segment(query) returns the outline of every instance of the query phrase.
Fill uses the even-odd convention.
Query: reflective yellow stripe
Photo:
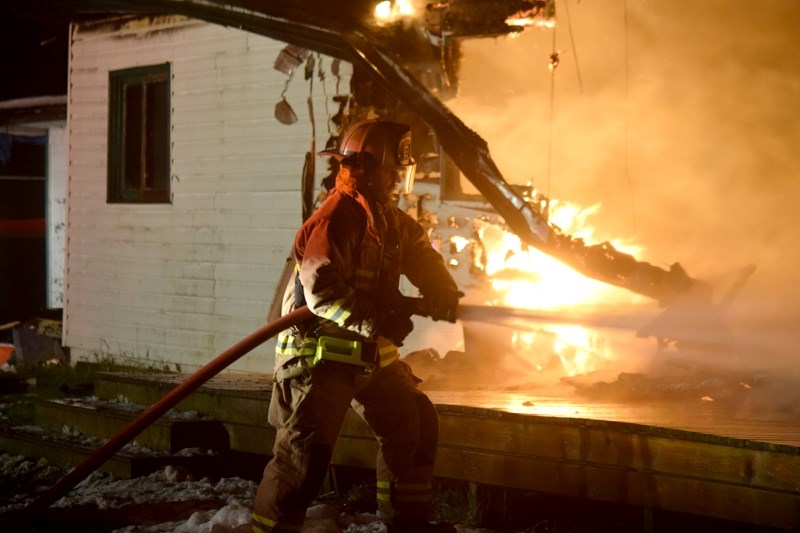
[[[376,497],[378,501],[383,501],[387,502],[390,501],[390,489],[391,485],[389,481],[385,481],[377,480],[377,486]]]
[[[274,521],[262,516],[255,513],[251,513],[252,528],[254,533],[262,533],[260,532],[268,533],[272,532],[275,527],[277,523]]]
[[[316,350],[316,339],[312,338],[304,339],[299,347],[296,345],[297,337],[293,335],[283,332],[278,335],[276,349],[276,354],[283,357],[314,357]]]
[[[302,344],[299,347],[296,345],[299,339],[294,335],[282,332],[278,335],[276,349],[276,355],[285,358],[295,357],[314,358],[317,350],[317,339],[313,337],[308,337],[302,340]],[[382,338],[378,340],[378,366],[382,368],[387,366],[399,358],[399,352],[396,346],[389,340]]]
[[[354,297],[352,295],[346,298],[337,300],[331,303],[326,311],[320,315],[323,318],[334,322],[341,326],[345,323],[352,313],[351,309]]]
[[[378,360],[380,368],[388,365],[399,358],[399,353],[396,345],[387,339],[383,338],[378,338]]]
[[[280,525],[275,521],[252,512],[251,519],[252,529],[253,533],[272,533],[295,532],[299,532],[303,529],[301,525]]]

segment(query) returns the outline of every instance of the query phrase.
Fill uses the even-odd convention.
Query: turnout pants
[[[257,533],[297,532],[301,530],[307,508],[318,493],[324,480],[347,410],[351,405],[373,430],[380,445],[376,465],[378,506],[384,521],[392,531],[417,532],[431,517],[433,510],[431,482],[438,438],[438,418],[434,407],[426,395],[417,388],[418,380],[405,362],[396,361],[365,374],[363,367],[327,361],[314,367],[292,366],[276,371],[269,412],[269,422],[278,429],[272,458],[266,467],[257,493],[252,517],[253,531]]]

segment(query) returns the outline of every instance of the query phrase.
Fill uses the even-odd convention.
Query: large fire
[[[491,288],[486,304],[567,314],[584,313],[588,310],[622,305],[629,306],[644,302],[644,298],[624,290],[586,277],[541,251],[523,244],[518,237],[497,223],[487,219],[476,219],[473,231],[474,241],[455,237],[450,241],[460,250],[469,244],[480,249],[479,253],[473,253],[473,261],[484,274]],[[539,370],[545,370],[551,359],[556,356],[564,375],[573,376],[599,370],[614,357],[611,346],[602,332],[576,324],[532,324],[530,329],[513,331],[512,348],[519,354],[530,358],[533,366]],[[549,221],[566,233],[589,242],[595,241],[594,229],[587,220],[601,208],[599,203],[585,209],[573,203],[551,201],[549,208]],[[641,248],[622,242],[613,242],[614,247],[632,254],[641,253]]]
[[[374,10],[374,14],[379,23],[385,24],[395,22],[396,20],[414,15],[414,8],[412,4],[409,0],[386,0],[378,3]]]

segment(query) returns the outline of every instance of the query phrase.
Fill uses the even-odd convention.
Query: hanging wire
[[[554,26],[552,38],[552,50],[551,50],[549,67],[551,75],[550,86],[549,117],[548,148],[546,174],[546,195],[548,199],[548,207],[550,203],[551,191],[551,176],[552,158],[553,136],[554,100],[554,93],[555,71],[559,63],[559,55],[556,49],[556,29]]]
[[[331,126],[331,116],[329,108],[329,102],[326,84],[326,74],[323,65],[323,60],[321,54],[317,53],[318,75],[321,83],[326,122],[326,127],[329,138],[333,133]]]
[[[624,171],[628,187],[631,210],[631,216],[634,235],[638,233],[637,227],[636,214],[635,199],[630,171],[629,158],[629,120],[630,116],[629,109],[629,71],[628,16],[628,7],[627,0],[623,0],[624,34],[624,61],[625,79],[624,83],[625,101],[624,132]]]
[[[579,93],[582,94],[582,81],[580,69],[577,54],[577,49],[574,40],[574,36],[571,25],[571,19],[569,11],[569,4],[568,0],[563,0],[565,11],[570,41],[571,46],[576,69],[577,81],[578,81]]]
[[[291,69],[285,82],[284,88],[280,95],[282,97],[280,98],[285,98],[285,95],[293,78],[294,74],[294,69]]]

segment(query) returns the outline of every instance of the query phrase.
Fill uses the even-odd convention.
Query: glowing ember
[[[712,397],[708,396],[704,396],[700,399],[703,401],[708,402],[713,402],[714,400]]]

